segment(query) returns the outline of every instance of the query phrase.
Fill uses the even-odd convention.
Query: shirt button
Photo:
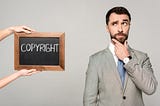
[[[123,96],[124,101],[126,98],[126,96]]]

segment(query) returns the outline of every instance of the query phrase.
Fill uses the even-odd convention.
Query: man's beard
[[[123,43],[128,39],[128,35],[121,32],[119,33],[118,33],[114,35],[111,35],[110,33],[111,39],[115,39],[121,43],[121,44],[125,44]],[[116,37],[120,35],[124,37],[117,38],[119,37]]]

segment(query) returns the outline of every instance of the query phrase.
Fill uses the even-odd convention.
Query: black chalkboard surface
[[[19,33],[15,33],[15,45],[14,43],[15,49],[15,69],[17,70],[25,68],[34,68],[42,70],[64,70],[64,33],[41,33],[35,32],[31,34]]]
[[[19,48],[20,52],[19,50],[20,56],[20,65],[59,65],[59,39],[58,37],[52,38],[54,37],[48,37],[44,38],[40,37],[32,37],[28,38],[24,37],[20,37],[19,40]]]

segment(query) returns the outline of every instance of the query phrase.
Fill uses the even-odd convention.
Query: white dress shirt
[[[115,51],[114,47],[115,47],[111,42],[109,45],[109,49],[111,52],[114,58],[116,65],[117,67],[118,59],[116,55],[114,49]]]

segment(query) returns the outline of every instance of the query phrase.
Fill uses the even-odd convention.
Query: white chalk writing
[[[21,49],[20,47],[22,53],[23,52],[58,52],[59,50],[59,44],[55,44],[43,43],[39,44],[31,43],[24,43],[22,44],[21,45]]]

